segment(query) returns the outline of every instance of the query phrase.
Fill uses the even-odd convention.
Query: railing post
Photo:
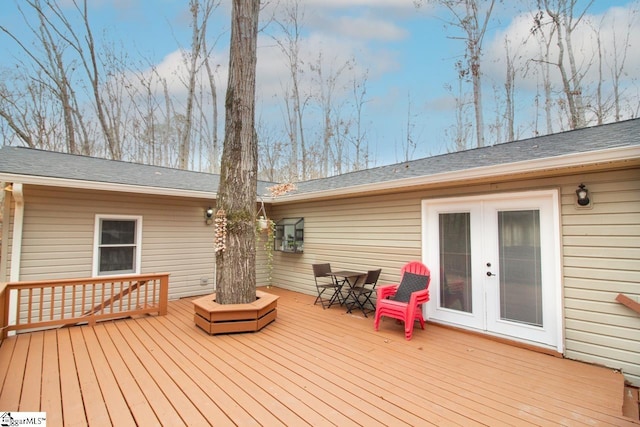
[[[169,277],[169,273],[162,275],[160,282],[160,293],[159,310],[158,315],[166,315],[168,310],[168,297]]]
[[[0,330],[3,332],[0,336],[0,341],[6,338],[8,333],[6,329],[8,322],[7,315],[8,311],[5,304],[6,284],[2,285],[2,289],[0,289]]]

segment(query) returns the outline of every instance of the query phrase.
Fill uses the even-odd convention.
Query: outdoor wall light
[[[212,207],[208,207],[205,212],[204,217],[205,215],[205,221],[207,225],[209,225],[213,223],[213,221],[214,211]]]
[[[588,190],[585,185],[581,183],[578,187],[576,191],[577,199],[577,204],[582,207],[587,207],[590,203],[590,199],[589,197]]]

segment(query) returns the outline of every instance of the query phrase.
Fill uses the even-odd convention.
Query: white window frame
[[[94,231],[93,258],[92,276],[97,277],[114,276],[126,274],[140,274],[142,246],[142,216],[103,214],[96,214],[95,218]],[[136,227],[134,246],[134,271],[125,273],[120,272],[110,273],[112,272],[100,273],[99,269],[100,241],[102,219],[103,220],[135,221]]]

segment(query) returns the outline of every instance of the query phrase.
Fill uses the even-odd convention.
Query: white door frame
[[[562,354],[564,349],[562,287],[562,264],[559,193],[558,189],[527,191],[431,199],[422,200],[422,235],[423,261],[431,269],[431,299],[425,309],[427,317],[432,321],[461,327],[553,349]],[[495,326],[495,319],[488,321],[487,318],[496,314],[487,313],[487,285],[475,286],[472,291],[473,295],[473,313],[468,313],[440,308],[439,300],[440,292],[440,271],[438,236],[438,214],[448,212],[471,212],[471,229],[484,223],[485,205],[498,206],[501,202],[506,203],[516,202],[521,206],[527,206],[527,200],[542,201],[546,212],[541,212],[541,221],[549,232],[544,235],[545,245],[553,254],[546,254],[546,268],[551,269],[548,277],[552,278],[543,287],[543,297],[545,302],[544,323],[546,338],[544,343],[519,337],[508,335],[509,327],[497,332],[488,330],[491,325]],[[484,277],[487,269],[482,259],[472,259],[472,275],[477,278]],[[471,251],[481,251],[486,242],[481,242],[476,238],[471,241]]]

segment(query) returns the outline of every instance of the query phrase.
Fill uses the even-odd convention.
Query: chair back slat
[[[368,285],[373,285],[375,286],[378,280],[381,273],[381,269],[376,269],[378,270],[369,270],[365,279],[364,284],[365,285],[370,284]]]
[[[403,266],[401,270],[401,276],[406,272],[408,272],[420,275],[426,276],[430,276],[430,270],[422,263],[418,261],[411,261]]]
[[[312,266],[315,278],[316,277],[323,277],[332,271],[331,270],[330,263],[323,263],[321,264],[313,264]]]

